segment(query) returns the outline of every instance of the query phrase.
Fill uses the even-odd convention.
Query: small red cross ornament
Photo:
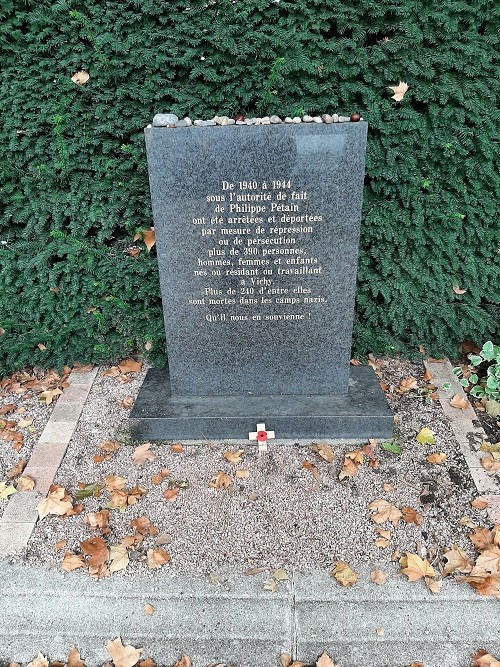
[[[249,440],[257,440],[259,448],[259,452],[267,452],[267,439],[275,439],[275,431],[266,431],[265,423],[257,423],[257,432],[249,432]]]

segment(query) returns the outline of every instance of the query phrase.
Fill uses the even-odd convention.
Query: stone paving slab
[[[410,583],[400,576],[390,578],[383,587],[369,582],[369,572],[362,569],[359,584],[349,589],[341,588],[326,572],[308,575],[297,573],[275,593],[262,590],[263,576],[246,577],[240,573],[228,573],[221,584],[213,585],[202,575],[181,576],[166,571],[131,578],[118,576],[100,581],[91,580],[86,574],[57,572],[0,563],[0,578],[3,584],[0,596],[0,663],[15,660],[26,663],[40,651],[54,659],[63,660],[75,643],[89,667],[97,667],[110,659],[104,648],[108,640],[121,636],[124,643],[144,648],[143,657],[151,657],[161,665],[171,665],[184,653],[190,656],[194,667],[204,667],[212,662],[231,663],[240,667],[275,667],[282,652],[312,664],[325,649],[342,667],[401,667],[419,659],[428,667],[468,667],[477,648],[485,648],[493,654],[500,654],[500,619],[498,601],[478,596],[468,586],[445,580],[441,595],[433,596],[421,582]],[[146,603],[153,604],[154,613],[148,616],[143,609]]]

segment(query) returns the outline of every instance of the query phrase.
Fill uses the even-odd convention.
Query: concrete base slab
[[[370,582],[368,570],[361,570],[358,585],[344,589],[325,572],[306,575],[294,572],[290,581],[281,583],[276,593],[263,590],[263,582],[269,575],[245,576],[240,572],[227,572],[216,586],[201,574],[181,575],[165,571],[130,577],[117,573],[108,579],[96,581],[81,573],[69,573],[24,567],[3,562],[0,566],[1,591],[0,596],[0,664],[15,660],[26,664],[40,651],[54,660],[65,660],[71,647],[76,644],[88,667],[97,667],[110,659],[104,648],[107,641],[120,636],[122,641],[144,649],[141,658],[151,657],[160,665],[171,665],[184,653],[190,656],[193,664],[203,667],[211,663],[233,664],[240,667],[276,667],[283,652],[312,665],[324,650],[343,667],[400,667],[419,660],[429,667],[464,667],[471,664],[471,656],[481,647],[495,655],[500,655],[500,620],[497,600],[478,596],[466,585],[445,580],[442,592],[434,597],[421,582],[409,583],[401,576],[393,576],[381,587]],[[144,606],[149,603],[155,608],[152,616],[145,613]]]
[[[175,396],[171,394],[168,369],[149,369],[130,416],[129,424],[133,440],[168,440],[185,439],[194,440],[215,438],[234,439],[246,438],[250,432],[255,432],[257,423],[265,423],[267,429],[275,432],[276,438],[285,439],[321,437],[326,438],[364,439],[369,438],[391,438],[393,430],[393,417],[373,370],[368,367],[351,367],[348,396],[327,395],[221,396]]]

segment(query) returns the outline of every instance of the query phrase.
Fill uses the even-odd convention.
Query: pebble
[[[339,121],[337,121],[342,123],[344,122],[348,122],[349,120],[349,118],[344,116],[339,116]]]
[[[231,118],[228,118],[227,126],[228,125],[233,125],[235,124],[235,120]]]
[[[294,122],[292,118],[288,116],[287,116],[284,121],[284,122],[289,124]]]
[[[175,123],[175,127],[186,127],[187,125],[186,121],[184,120],[179,120]]]
[[[339,118],[338,114],[333,114],[332,119],[333,122],[335,123],[339,122]]]
[[[255,124],[255,119],[253,118],[247,118],[245,121],[245,122],[247,125],[251,125]]]
[[[243,121],[237,120],[236,123],[236,125],[244,125],[246,124],[245,121]]]
[[[308,115],[304,115],[303,118],[303,122],[308,123],[314,122],[313,121],[313,117],[312,117]]]
[[[254,118],[253,121],[254,119],[254,124],[257,125],[263,124],[262,123],[262,119],[260,118]]]
[[[217,116],[213,119],[216,124],[224,126],[228,124],[228,120],[229,120],[227,116],[220,116],[222,117]]]
[[[196,126],[201,126],[205,124],[205,121],[199,119],[195,119],[193,125]]]
[[[271,124],[275,124],[282,123],[282,121],[280,117],[276,115],[272,115],[270,118],[270,120]]]
[[[302,121],[300,117],[297,116],[292,119],[293,124],[294,123],[301,123]]]
[[[269,117],[266,117],[262,118],[262,124],[265,125],[270,125],[271,123],[271,122]]]
[[[162,127],[171,126],[176,124],[178,120],[177,116],[173,114],[160,114],[155,115],[153,119],[153,126],[158,127]]]
[[[213,120],[206,120],[208,121],[204,121],[205,125],[210,126],[215,126],[216,124],[217,123]]]
[[[323,122],[321,117],[317,116],[315,117],[313,117],[313,122],[316,123],[321,123]]]
[[[185,121],[186,125],[187,126],[191,126],[192,124],[192,122],[190,118],[189,117],[185,117],[183,120]]]
[[[333,119],[331,115],[327,114],[323,114],[322,117],[323,122],[329,124],[333,123]]]

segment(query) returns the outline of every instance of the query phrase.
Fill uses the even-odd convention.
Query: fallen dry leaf
[[[87,562],[90,568],[98,568],[103,565],[109,558],[109,550],[104,540],[100,537],[94,537],[80,542],[80,547],[85,555],[88,556]]]
[[[149,603],[147,603],[144,607],[144,612],[149,615],[152,615],[154,612],[154,607]]]
[[[221,471],[214,476],[209,484],[209,487],[214,488],[218,490],[223,487],[227,489],[232,486],[233,482],[230,476],[225,473],[226,472]]]
[[[106,649],[113,661],[115,667],[133,667],[138,661],[143,649],[137,649],[130,645],[123,646],[120,636],[113,641],[108,641],[106,645]]]
[[[368,507],[372,512],[371,520],[378,524],[382,523],[388,520],[395,526],[396,526],[402,516],[401,511],[394,505],[382,499],[375,499]]]
[[[333,450],[331,446],[325,443],[320,443],[318,444],[314,444],[311,446],[311,450],[319,455],[323,459],[329,463],[331,463],[334,459],[334,454]]]
[[[424,577],[424,581],[427,587],[433,594],[437,594],[441,592],[443,581],[442,579],[436,579],[429,577]]]
[[[333,661],[330,657],[326,652],[323,652],[323,653],[319,658],[316,663],[316,667],[337,667],[333,662]]]
[[[171,451],[174,453],[182,453],[184,452],[184,448],[182,444],[180,443],[175,443],[171,445]]]
[[[29,667],[48,667],[49,665],[49,661],[40,653],[38,653],[37,657],[26,666]]]
[[[83,555],[77,555],[70,551],[69,551],[64,554],[63,559],[61,563],[61,567],[64,571],[69,572],[79,568],[85,567],[85,561]]]
[[[88,81],[90,77],[89,73],[85,70],[79,70],[71,77],[71,81],[78,85],[83,85]]]
[[[401,381],[397,389],[400,393],[405,393],[412,390],[418,390],[418,383],[415,377],[409,377],[401,380]]]
[[[469,539],[471,540],[478,551],[482,551],[487,548],[494,544],[494,533],[487,528],[480,527],[476,527],[474,533],[469,534]]]
[[[426,559],[422,559],[418,555],[410,553],[405,553],[407,554],[400,559],[401,569],[402,573],[406,575],[409,581],[416,581],[424,577],[435,577],[436,573]]]
[[[149,569],[156,569],[161,567],[165,564],[169,562],[171,559],[170,555],[161,547],[159,547],[152,549],[148,549],[147,554],[147,563]]]
[[[452,288],[454,293],[458,295],[462,295],[466,293],[467,291],[467,289],[459,289],[461,288],[457,285],[453,285],[453,287]]]
[[[488,499],[480,497],[478,497],[471,503],[472,507],[482,510],[488,507],[489,503]]]
[[[181,659],[174,664],[173,667],[191,667],[192,664],[190,658],[186,655],[182,655]]]
[[[457,572],[466,573],[470,573],[473,567],[473,564],[470,560],[466,552],[465,552],[454,544],[444,555],[446,562],[443,571],[445,575]]]
[[[229,450],[223,454],[224,459],[233,464],[237,464],[241,462],[241,459],[244,453],[244,449],[238,449],[237,451],[233,451]]]
[[[281,667],[290,667],[291,661],[291,655],[289,654],[281,654],[280,657],[280,663]]]
[[[386,492],[392,492],[396,489],[395,488],[392,484],[388,483],[384,483],[383,486],[383,490]]]
[[[254,567],[256,568],[251,568],[246,570],[244,573],[247,576],[252,576],[258,574],[260,574],[267,571],[267,568],[261,567]]]
[[[493,657],[493,656],[483,649],[477,652],[474,656],[474,662],[473,667],[500,667],[500,661]]]
[[[403,507],[401,510],[403,522],[404,521],[407,523],[412,523],[418,525],[422,523],[423,519],[422,515],[414,509],[410,507]]]
[[[245,479],[249,477],[250,473],[250,471],[246,469],[240,469],[242,470],[237,470],[235,474],[236,478]]]
[[[398,85],[394,86],[388,86],[388,88],[392,90],[394,94],[391,96],[394,100],[399,102],[403,99],[406,93],[409,88],[408,84],[406,82],[400,81]]]
[[[466,410],[469,406],[469,403],[467,399],[462,397],[459,394],[455,394],[450,400],[450,404],[451,406],[462,410]]]
[[[278,583],[275,579],[269,579],[263,582],[263,589],[274,593],[278,591],[279,588]]]
[[[496,472],[500,471],[500,460],[496,460],[491,453],[485,453],[481,459],[481,464],[483,468],[489,472]]]
[[[8,472],[6,476],[9,480],[14,478],[21,474],[24,469],[26,465],[26,461],[24,458],[20,458],[22,459],[19,459],[15,466]]]
[[[125,396],[122,401],[119,402],[120,406],[125,409],[129,409],[133,408],[134,400],[132,396]]]
[[[302,463],[302,468],[306,469],[310,471],[314,478],[318,483],[322,484],[322,479],[318,471],[316,466],[311,461],[307,460]]]
[[[30,491],[34,489],[36,483],[34,479],[28,475],[22,475],[18,478],[16,489],[20,492],[26,491]]]
[[[37,506],[40,521],[41,520],[50,514],[58,516],[63,516],[69,512],[73,507],[72,499],[66,492],[65,488],[52,483],[49,489],[48,494]]]
[[[83,520],[90,527],[95,529],[99,529],[103,531],[108,527],[109,521],[110,512],[108,509],[104,509],[97,512],[92,512],[86,515]]]
[[[500,598],[500,574],[496,574],[487,577],[479,581],[469,581],[470,585],[474,588],[479,595],[487,596],[491,596],[496,598]]]
[[[67,540],[64,539],[59,541],[54,545],[54,551],[56,552],[66,547],[67,545]]]
[[[442,453],[435,453],[428,455],[426,458],[427,462],[431,463],[432,464],[441,464],[445,461],[447,457],[446,454]]]
[[[142,362],[138,362],[134,360],[129,358],[119,363],[118,367],[122,373],[127,373],[132,372],[137,373],[141,371],[142,366]]]
[[[148,252],[149,252],[156,242],[155,231],[153,226],[148,230],[143,228],[140,233],[136,233],[134,237],[133,236],[133,241],[142,240],[145,244],[147,248]]]
[[[364,460],[364,453],[360,450],[354,450],[346,453],[344,460],[343,467],[339,474],[339,480],[341,481],[346,478],[353,477],[357,475],[359,468],[362,464]]]
[[[46,404],[46,405],[50,405],[55,397],[62,394],[62,390],[59,388],[54,388],[56,389],[51,389],[44,391],[39,394],[39,400],[44,400]]]
[[[376,569],[371,572],[370,577],[371,575],[371,581],[376,584],[381,585],[385,584],[386,581],[388,577],[388,574],[384,573],[381,569]]]
[[[68,655],[66,663],[66,667],[84,667],[84,663],[77,648],[73,646]]]
[[[144,443],[134,449],[132,460],[135,466],[138,467],[142,466],[146,461],[155,461],[157,457],[156,454],[150,451],[151,443]]]
[[[349,587],[353,585],[357,582],[359,575],[352,570],[349,565],[342,561],[337,561],[334,568],[331,572],[331,576],[335,578],[341,585],[345,587]]]
[[[111,574],[124,569],[128,566],[129,562],[128,552],[126,546],[123,544],[119,544],[110,546],[110,558],[111,562],[110,565],[109,570]]]
[[[175,487],[167,489],[162,493],[162,495],[167,501],[171,503],[175,501],[179,493],[180,489],[178,487]]]

